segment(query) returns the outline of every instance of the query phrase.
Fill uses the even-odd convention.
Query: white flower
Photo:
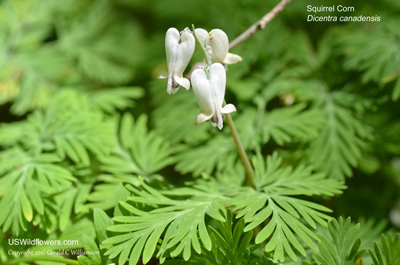
[[[210,33],[210,38],[209,45],[210,45],[212,49],[211,60],[214,62],[220,62],[224,64],[232,64],[243,60],[240,56],[228,52],[229,48],[229,42],[228,37],[225,32],[219,29],[213,29]]]
[[[169,28],[166,34],[165,42],[167,62],[168,66],[168,77],[167,94],[173,94],[177,92],[180,86],[181,86],[188,90],[190,87],[190,81],[186,78],[183,77],[183,73],[189,62],[193,54],[195,47],[195,40],[192,34],[188,30],[184,30],[182,34],[175,28]]]
[[[226,80],[226,74],[224,66],[219,63],[213,63],[209,69],[209,80],[204,69],[197,69],[192,73],[191,78],[193,90],[197,100],[201,109],[201,113],[197,117],[195,123],[198,124],[211,119],[212,124],[220,129],[223,127],[223,114],[230,113],[236,111],[235,105],[227,104],[226,106],[222,107],[224,100]]]
[[[229,48],[229,42],[228,37],[225,32],[219,29],[214,29],[209,33],[203,29],[199,28],[194,30],[196,34],[200,40],[205,42],[207,38],[207,44],[211,50],[211,62],[218,62],[224,64],[233,64],[243,60],[240,56],[228,52]]]
[[[206,38],[208,43],[209,39],[210,35],[205,29],[200,28],[196,28],[195,31],[196,36],[198,37],[202,45],[204,46],[206,40]]]

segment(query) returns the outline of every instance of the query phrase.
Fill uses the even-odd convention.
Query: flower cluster
[[[192,83],[193,91],[202,112],[196,118],[195,123],[198,124],[210,120],[212,125],[222,129],[224,114],[230,113],[236,111],[235,105],[230,104],[225,105],[224,101],[226,82],[226,69],[224,66],[238,62],[243,59],[239,56],[228,52],[229,48],[229,41],[225,32],[219,29],[214,29],[209,32],[203,29],[196,29],[192,32],[187,28],[180,33],[175,27],[167,30],[165,42],[168,70],[168,77],[167,94],[175,94],[181,86],[189,90]],[[182,75],[191,60],[195,47],[196,40],[203,51],[206,63],[205,66],[200,67],[193,71],[191,75],[191,82]]]

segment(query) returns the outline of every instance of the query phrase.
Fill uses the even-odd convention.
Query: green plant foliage
[[[136,264],[142,254],[142,262],[145,264],[149,261],[156,249],[157,244],[160,238],[163,234],[162,243],[157,254],[161,261],[165,260],[167,251],[171,257],[175,257],[183,252],[183,256],[184,260],[189,260],[192,246],[197,253],[201,253],[201,245],[210,252],[212,245],[211,240],[205,224],[205,218],[206,214],[216,220],[225,221],[225,209],[221,203],[223,198],[218,194],[206,193],[205,191],[190,189],[185,190],[183,194],[178,192],[169,192],[175,195],[180,195],[195,194],[200,198],[196,200],[174,200],[164,196],[163,194],[152,188],[140,180],[143,189],[139,190],[131,186],[127,187],[135,194],[126,201],[136,203],[140,203],[157,208],[149,212],[145,212],[126,202],[121,202],[121,206],[134,216],[118,216],[113,218],[113,222],[118,222],[106,230],[113,232],[122,232],[123,234],[117,236],[111,237],[103,242],[103,244],[115,244],[105,253],[113,258],[119,255],[118,264],[124,264],[129,257],[129,264]]]
[[[365,251],[366,250],[359,250],[361,242],[360,238],[357,236],[360,229],[360,224],[353,225],[350,218],[345,219],[341,218],[337,220],[333,219],[328,223],[328,227],[324,229],[322,233],[318,235],[319,240],[318,247],[319,251],[315,255],[318,264],[331,265],[362,264],[359,260]]]
[[[301,104],[297,105],[275,110],[263,116],[260,122],[260,133],[262,142],[267,143],[272,138],[278,145],[283,145],[294,140],[301,141],[307,141],[315,138],[324,121],[324,117],[315,109],[304,111],[305,106]]]
[[[0,102],[4,102],[13,101],[12,111],[17,114],[21,114],[46,104],[50,97],[60,85],[60,80],[71,64],[70,60],[57,51],[57,48],[49,44],[41,46],[40,44],[47,38],[51,31],[51,21],[54,5],[48,1],[44,2],[32,1],[21,2],[9,1],[3,1],[0,5],[0,12],[1,16],[0,25],[0,36],[2,49],[0,53],[0,80],[7,80],[1,83],[5,93],[1,93],[0,98]]]
[[[362,219],[360,220],[359,221],[360,225],[360,229],[358,234],[361,240],[361,248],[371,248],[376,240],[378,240],[380,236],[383,232],[384,231],[386,226],[387,226],[387,222],[386,220],[382,220],[378,222],[377,222],[372,219],[370,219],[366,220]]]
[[[260,155],[253,159],[253,163],[255,170],[254,180],[257,190],[253,190],[243,189],[242,192],[235,196],[231,202],[235,210],[240,211],[237,218],[243,217],[247,224],[243,231],[250,231],[263,223],[264,228],[256,235],[255,243],[268,242],[263,249],[267,252],[274,251],[274,260],[285,261],[285,253],[292,259],[296,261],[297,259],[294,249],[303,255],[307,254],[297,238],[312,248],[315,248],[314,241],[316,237],[309,227],[316,229],[316,223],[323,225],[331,218],[322,212],[329,212],[329,209],[321,205],[301,199],[293,197],[293,195],[304,195],[308,196],[317,195],[325,195],[332,196],[341,192],[344,187],[342,183],[326,178],[320,174],[312,174],[310,167],[301,166],[295,169],[288,167],[284,169],[280,168],[282,161],[276,153],[268,158],[266,162]],[[305,220],[306,224],[303,224],[301,220]]]
[[[374,248],[369,250],[369,252],[373,261],[372,265],[387,265],[391,264],[396,265],[400,264],[400,237],[399,233],[393,235],[391,232],[386,235],[382,234],[379,242],[374,242]]]
[[[136,100],[142,97],[144,93],[142,89],[138,87],[118,87],[120,88],[105,89],[97,91],[93,91],[90,95],[90,99],[93,105],[98,108],[102,111],[108,113],[113,113],[117,110],[123,110],[134,106]]]
[[[380,16],[380,22],[307,22],[308,13],[305,1],[292,1],[247,39],[228,51],[242,57],[242,61],[226,66],[226,85],[224,100],[236,106],[236,112],[224,116],[222,130],[212,127],[208,121],[195,126],[194,121],[201,111],[192,89],[181,88],[174,96],[166,93],[167,81],[156,78],[167,69],[165,43],[166,30],[172,26],[181,31],[193,24],[197,28],[224,30],[231,42],[273,8],[279,1],[181,0],[0,0],[0,265],[95,264],[146,264],[329,265],[400,265],[399,246],[400,121],[400,69],[399,0],[332,1],[328,4],[354,6],[355,12],[329,12],[338,16]],[[183,75],[190,80],[190,74],[205,58],[198,45]],[[17,239],[39,239],[45,244],[16,244]],[[243,153],[237,152],[238,137],[243,146]],[[250,159],[250,167],[243,162],[244,152]]]
[[[190,172],[195,176],[200,176],[202,173],[211,174],[215,168],[222,170],[230,167],[236,163],[234,162],[238,159],[238,155],[235,152],[235,146],[233,140],[225,136],[217,136],[202,145],[194,147],[189,146],[185,146],[181,148],[177,147],[177,160],[176,169],[184,174]],[[208,160],[208,164],[204,162]]]
[[[399,70],[400,58],[399,39],[400,35],[395,26],[399,24],[399,19],[391,19],[385,23],[378,23],[372,30],[373,37],[371,39],[371,28],[365,28],[364,30],[355,32],[353,30],[341,36],[340,42],[343,46],[343,50],[347,58],[344,65],[349,69],[355,70],[363,72],[363,82],[376,81],[382,86],[388,87],[389,82],[393,87],[391,95],[392,100],[397,101],[400,97],[400,74]]]
[[[209,131],[209,127],[201,125],[195,126],[194,121],[196,116],[199,112],[195,98],[192,91],[179,91],[183,93],[178,93],[171,97],[166,98],[165,91],[165,84],[155,80],[151,87],[153,93],[151,100],[153,105],[157,107],[152,113],[152,117],[154,120],[154,124],[158,131],[167,139],[174,143],[177,143],[181,141],[197,143],[200,140],[208,139],[208,135],[204,132]]]
[[[342,179],[346,176],[351,176],[351,166],[356,167],[362,155],[362,151],[365,147],[366,143],[365,139],[371,139],[371,134],[367,127],[358,121],[352,112],[336,103],[335,100],[328,95],[323,112],[327,119],[326,124],[308,150],[309,161],[319,169],[330,177],[338,179]]]
[[[125,114],[121,120],[118,136],[118,147],[112,152],[111,156],[103,157],[102,162],[104,163],[103,170],[117,174],[125,175],[128,174],[139,174],[143,176],[149,176],[173,162],[169,146],[162,138],[153,132],[148,132],[146,125],[147,124],[147,120],[146,116],[141,116],[136,122],[131,115]]]
[[[71,57],[78,61],[78,69],[86,76],[94,80],[107,84],[119,84],[124,83],[131,78],[132,72],[127,65],[123,64],[121,58],[125,55],[120,53],[122,49],[117,50],[110,47],[113,43],[113,29],[109,27],[114,20],[112,12],[109,11],[112,7],[108,1],[99,1],[91,7],[85,15],[81,17],[78,24],[76,20],[71,23],[62,20],[57,24],[57,28],[60,32],[60,46],[61,50]],[[98,43],[91,43],[106,31],[103,42]]]
[[[249,256],[256,246],[249,246],[249,244],[253,235],[253,232],[242,233],[245,225],[244,220],[240,219],[238,222],[234,223],[234,217],[231,211],[227,211],[226,222],[216,221],[217,229],[211,226],[207,227],[210,231],[210,236],[212,244],[212,252],[205,250],[202,255],[194,256],[192,259],[194,264],[249,264],[253,264]],[[164,263],[168,265],[168,260]]]
[[[14,235],[19,235],[22,230],[27,230],[26,221],[30,222],[33,218],[33,211],[36,210],[39,214],[44,214],[44,205],[41,193],[49,194],[58,192],[70,186],[75,179],[69,171],[54,163],[60,162],[59,157],[49,154],[45,154],[32,156],[18,148],[4,151],[0,155],[0,168],[3,176],[1,180],[1,192],[3,195],[0,202],[1,210],[1,216],[0,223],[4,232],[11,228]]]

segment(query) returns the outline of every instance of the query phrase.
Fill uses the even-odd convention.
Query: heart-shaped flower
[[[183,73],[190,61],[194,51],[195,47],[195,40],[191,32],[186,28],[181,35],[176,28],[169,28],[166,34],[165,43],[166,53],[168,68],[168,77],[167,94],[173,94],[177,92],[180,86],[184,87],[186,90],[190,89],[190,81],[186,78],[183,77]]]
[[[229,104],[223,107],[222,106],[224,102],[226,79],[226,72],[224,66],[219,63],[214,63],[210,67],[207,74],[206,70],[201,68],[197,69],[192,73],[191,78],[192,85],[195,96],[202,112],[197,117],[195,123],[198,124],[208,120],[210,120],[213,126],[216,126],[222,130],[224,114],[230,113],[236,111],[235,105]]]
[[[209,52],[211,56],[211,60],[214,64],[214,62],[218,62],[226,65],[229,64],[233,64],[237,62],[242,61],[242,58],[238,55],[227,52],[229,51],[229,41],[228,37],[225,32],[219,29],[212,29],[209,33],[205,30],[200,28],[195,29],[195,33],[202,43],[201,43]]]

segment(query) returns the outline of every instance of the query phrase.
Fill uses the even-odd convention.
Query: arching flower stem
[[[206,49],[206,46],[205,48],[197,35],[195,31],[195,28],[193,24],[192,25],[192,32],[194,36],[196,41],[202,52],[207,65],[211,65],[212,62],[211,61],[210,56]]]
[[[225,114],[226,120],[228,125],[230,129],[230,131],[236,145],[238,152],[246,171],[246,177],[247,175],[246,181],[247,185],[255,189],[256,189],[256,187],[253,180],[253,169],[250,162],[239,136],[232,118],[230,114]]]

